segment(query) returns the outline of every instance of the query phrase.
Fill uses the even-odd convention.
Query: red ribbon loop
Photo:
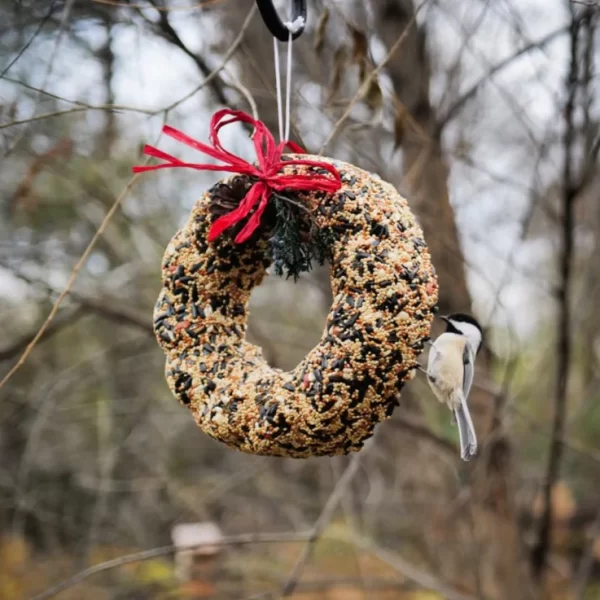
[[[212,146],[203,143],[193,139],[182,132],[169,126],[164,126],[162,131],[166,135],[219,161],[224,164],[187,163],[152,146],[146,145],[143,150],[146,155],[165,160],[162,164],[132,167],[134,173],[170,168],[189,168],[200,170],[222,171],[252,176],[257,179],[236,209],[220,217],[212,224],[208,237],[209,241],[213,241],[224,231],[250,214],[255,207],[255,210],[235,239],[235,243],[242,243],[249,239],[258,226],[273,190],[321,191],[331,193],[339,190],[342,184],[340,175],[333,165],[323,162],[306,159],[282,160],[282,155],[286,146],[294,153],[305,154],[304,150],[296,144],[288,140],[276,144],[275,139],[263,122],[254,119],[242,111],[224,109],[215,113],[211,119],[209,140]],[[246,123],[254,127],[253,142],[257,158],[258,166],[252,164],[225,149],[220,142],[219,133],[222,128],[236,122]],[[325,170],[331,177],[311,172],[303,174],[284,174],[279,171],[286,165],[306,165]]]

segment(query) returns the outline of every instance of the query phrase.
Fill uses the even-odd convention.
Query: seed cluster
[[[359,450],[379,422],[391,416],[404,383],[413,377],[437,307],[438,283],[423,236],[407,203],[390,184],[348,163],[317,157],[334,165],[342,175],[343,186],[337,193],[309,192],[300,195],[320,228],[326,228],[333,234],[331,278],[334,299],[320,342],[291,373],[269,367],[260,348],[245,341],[249,297],[254,287],[260,284],[270,263],[267,254],[269,231],[261,231],[248,242],[238,246],[225,234],[211,244],[206,240],[213,217],[210,212],[213,187],[196,204],[186,225],[176,234],[167,247],[163,263],[163,287],[155,307],[154,326],[157,338],[167,355],[166,374],[169,387],[183,404],[189,407],[201,429],[213,438],[246,452],[265,455],[300,457],[343,454]],[[288,166],[285,173],[302,173],[315,167]],[[222,183],[235,182],[235,176]]]

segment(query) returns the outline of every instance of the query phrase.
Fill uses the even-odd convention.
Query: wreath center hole
[[[329,265],[315,268],[310,274],[302,274],[297,282],[270,274],[260,286],[254,288],[250,297],[247,340],[261,348],[265,359],[271,367],[288,371],[294,369],[302,360],[319,342],[322,336],[331,303],[331,287],[329,275]]]

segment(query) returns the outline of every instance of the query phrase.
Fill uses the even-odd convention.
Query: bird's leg
[[[426,375],[428,375],[428,371],[421,365],[418,362],[417,364],[417,369],[424,373]]]

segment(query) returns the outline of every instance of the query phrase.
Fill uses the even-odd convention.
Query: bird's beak
[[[439,318],[444,321],[447,322],[449,322],[449,320],[447,316],[440,316]]]

